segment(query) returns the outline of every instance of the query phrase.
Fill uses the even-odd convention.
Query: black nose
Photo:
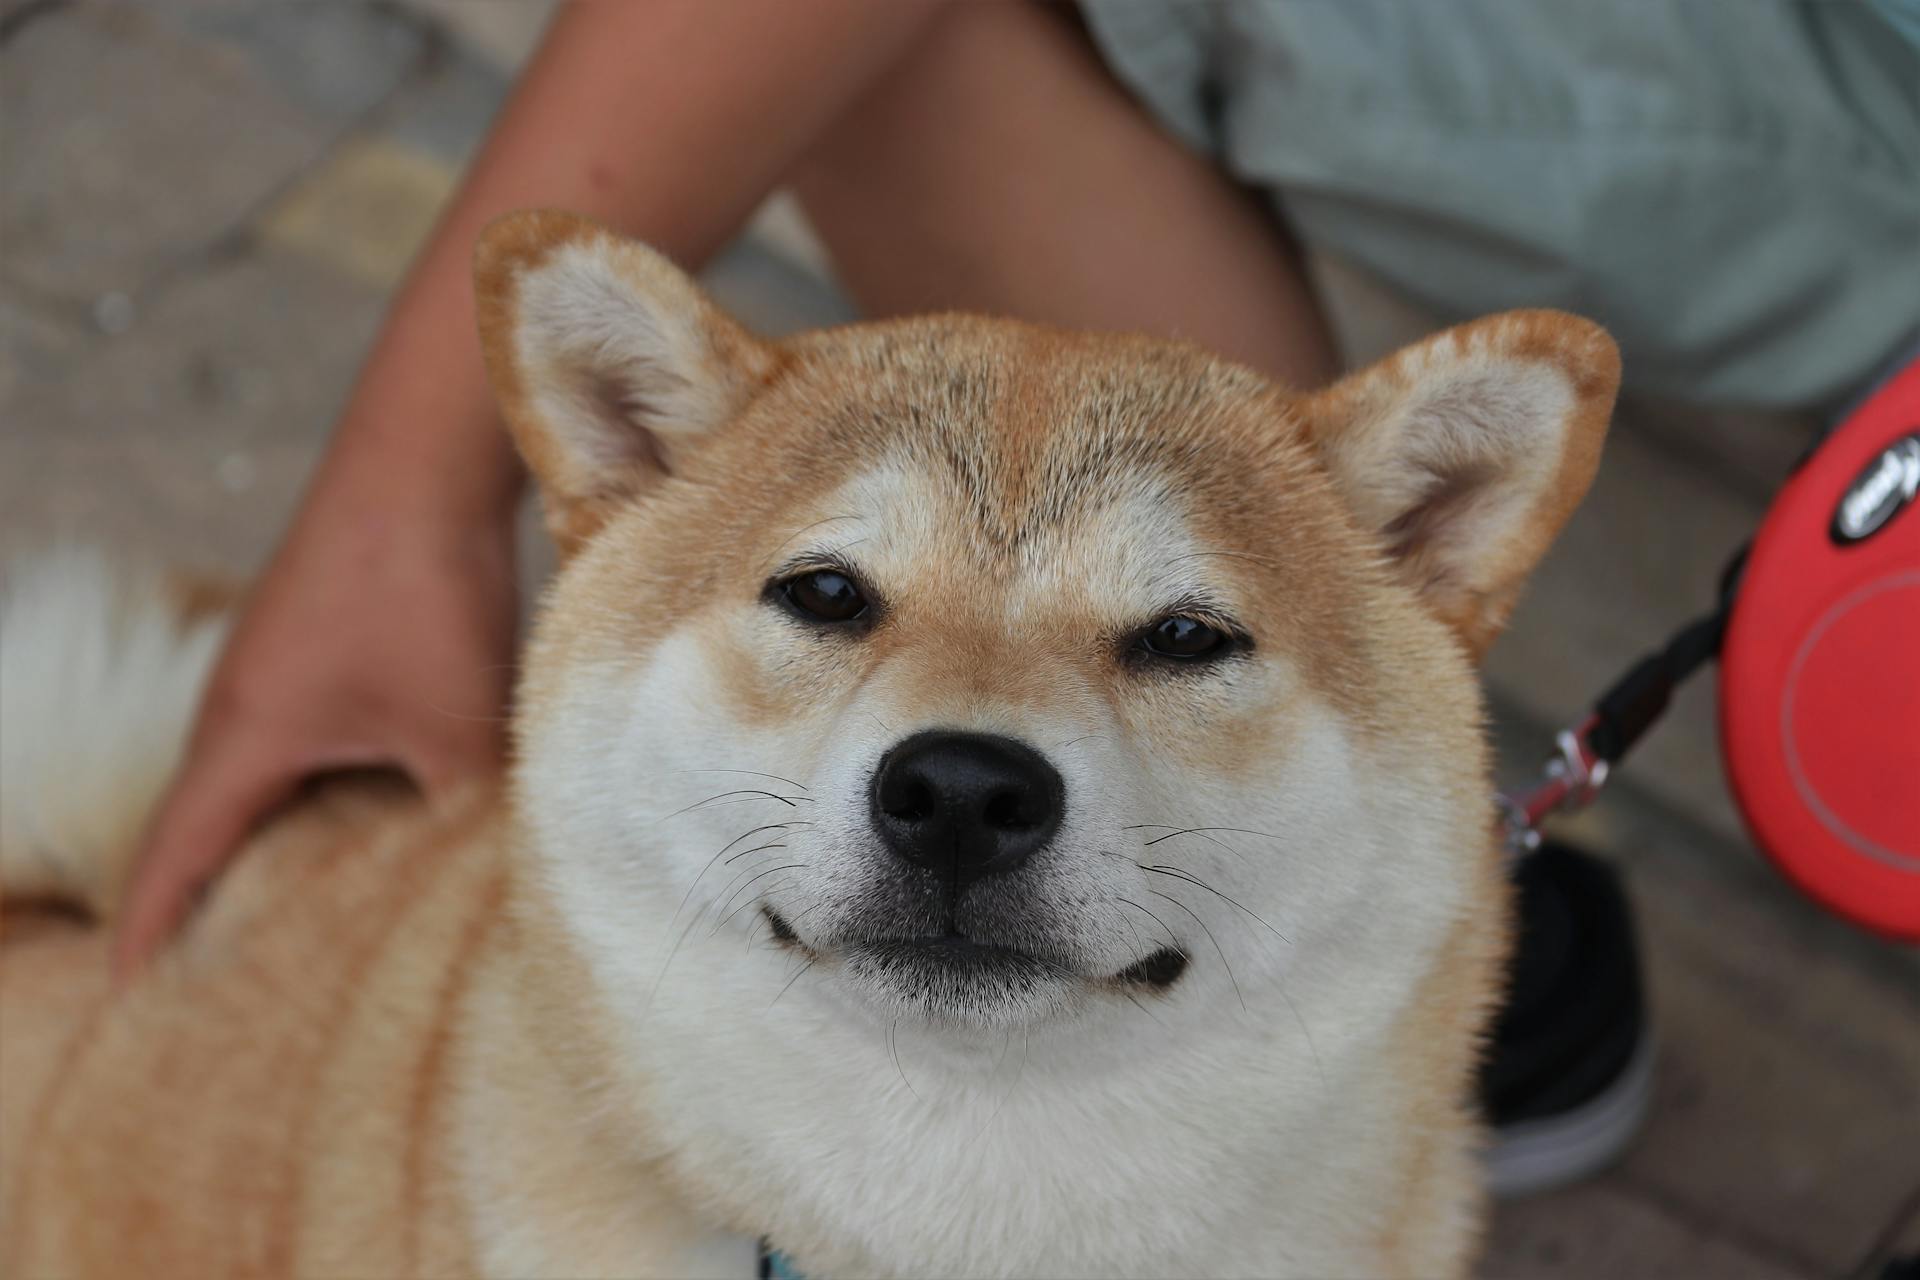
[[[1064,805],[1064,780],[1039,752],[1011,738],[933,729],[901,741],[884,757],[874,775],[872,822],[889,848],[904,860],[951,878],[957,887],[980,878],[1013,870],[1046,844],[1057,828]]]

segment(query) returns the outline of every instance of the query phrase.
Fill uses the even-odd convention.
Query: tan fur
[[[477,259],[482,338],[508,423],[539,482],[567,562],[529,655],[516,732],[524,754],[581,713],[575,681],[588,670],[641,678],[674,628],[695,628],[718,687],[707,715],[734,734],[783,734],[840,688],[859,687],[902,723],[1106,724],[1127,741],[1182,744],[1180,767],[1212,788],[1266,787],[1330,714],[1378,768],[1419,776],[1456,801],[1430,819],[1436,838],[1459,847],[1441,940],[1368,1066],[1394,1101],[1378,1117],[1378,1202],[1340,1207],[1360,1221],[1345,1261],[1358,1273],[1421,1277],[1464,1274],[1478,1225],[1468,1085],[1507,944],[1504,879],[1486,820],[1487,763],[1468,658],[1482,651],[1593,472],[1618,369],[1610,341],[1576,318],[1533,312],[1462,327],[1316,396],[1298,397],[1198,350],[1143,338],[1083,336],[977,317],[936,317],[758,342],[722,315],[663,260],[579,219],[544,213],[495,224]],[[521,1274],[562,1257],[570,1275],[672,1275],[716,1232],[777,1233],[784,1246],[853,1273],[883,1268],[687,1143],[615,1031],[632,990],[609,994],[529,827],[546,775],[523,763],[506,798],[479,793],[429,811],[396,789],[360,779],[320,792],[259,835],[182,944],[119,999],[106,995],[104,933],[12,902],[0,965],[0,1275],[152,1276]],[[1463,560],[1445,509],[1420,526],[1371,503],[1372,470],[1393,461],[1409,416],[1460,410],[1421,401],[1452,351],[1564,374],[1566,424],[1518,516],[1441,476],[1435,502],[1474,502],[1492,553]],[[1119,655],[1131,615],[1085,564],[1030,564],[1032,545],[1101,549],[1132,503],[1153,512],[1171,493],[1210,580],[1237,600],[1261,661],[1233,695],[1139,677]],[[889,457],[928,485],[929,527],[868,643],[770,655],[744,612],[793,548],[848,519],[833,497]],[[529,343],[521,302],[542,266],[581,249],[658,312],[641,318],[666,365],[614,367],[585,339],[554,354]]]
[[[10,944],[0,978],[9,1051],[3,1081],[8,1157],[0,1168],[0,1270],[9,1276],[121,1275],[136,1255],[145,1274],[464,1274],[464,1224],[449,1224],[441,1099],[449,1067],[444,1048],[472,954],[497,910],[500,865],[480,830],[486,807],[432,821],[395,797],[357,789],[313,802],[260,838],[184,945],[126,997],[109,1001],[104,990],[106,939],[102,931],[59,928],[38,940]],[[15,1048],[48,1055],[55,1067],[16,1075]]]

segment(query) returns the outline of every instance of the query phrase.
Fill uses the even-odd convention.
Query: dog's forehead
[[[960,488],[946,463],[905,450],[858,470],[822,500],[779,555],[793,560],[839,560],[857,565],[894,591],[950,585],[961,579],[993,583],[1002,608],[1014,609],[1020,600],[1055,605],[1078,599],[1125,604],[1127,597],[1165,601],[1208,594],[1219,575],[1209,572],[1209,552],[1173,479],[1148,466],[1103,484],[1078,486],[1012,510],[995,502],[994,488]]]
[[[1264,488],[1302,474],[1303,447],[1287,396],[1258,376],[1191,348],[1144,339],[1064,333],[1008,323],[954,319],[879,329],[830,347],[802,383],[805,416],[821,425],[821,444],[847,460],[833,494],[848,511],[821,511],[821,516],[886,514],[902,535],[915,530],[921,543],[963,536],[973,554],[1018,562],[1096,532],[1125,543],[1154,536],[1167,548],[1201,521],[1243,508]]]

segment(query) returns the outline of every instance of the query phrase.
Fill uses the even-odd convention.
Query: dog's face
[[[575,219],[530,214],[496,225],[481,248],[480,299],[490,368],[567,557],[532,646],[519,719],[517,791],[543,878],[607,1005],[632,1021],[689,988],[717,1021],[795,999],[884,1031],[904,1021],[950,1035],[1139,1018],[1141,1010],[1269,1001],[1276,986],[1384,968],[1432,951],[1488,857],[1489,820],[1471,666],[1592,473],[1616,378],[1612,345],[1591,325],[1555,314],[1506,317],[1447,333],[1321,395],[1301,398],[1186,346],[968,318],[905,320],[763,344],[738,330],[662,259]]]

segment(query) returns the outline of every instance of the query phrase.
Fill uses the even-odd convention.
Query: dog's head
[[[606,1002],[639,1020],[656,1000],[695,999],[713,1021],[795,1000],[883,1029],[902,1020],[955,1033],[1138,1016],[1138,1005],[1268,1000],[1275,983],[1418,967],[1485,882],[1491,823],[1472,666],[1592,476],[1618,376],[1614,346],[1594,325],[1557,313],[1510,314],[1444,332],[1319,394],[1298,395],[1184,344],[953,316],[864,325],[769,343],[744,333],[659,255],[564,214],[524,214],[494,225],[479,251],[479,301],[488,365],[565,557],[529,654],[518,719],[517,793],[541,880]]]

